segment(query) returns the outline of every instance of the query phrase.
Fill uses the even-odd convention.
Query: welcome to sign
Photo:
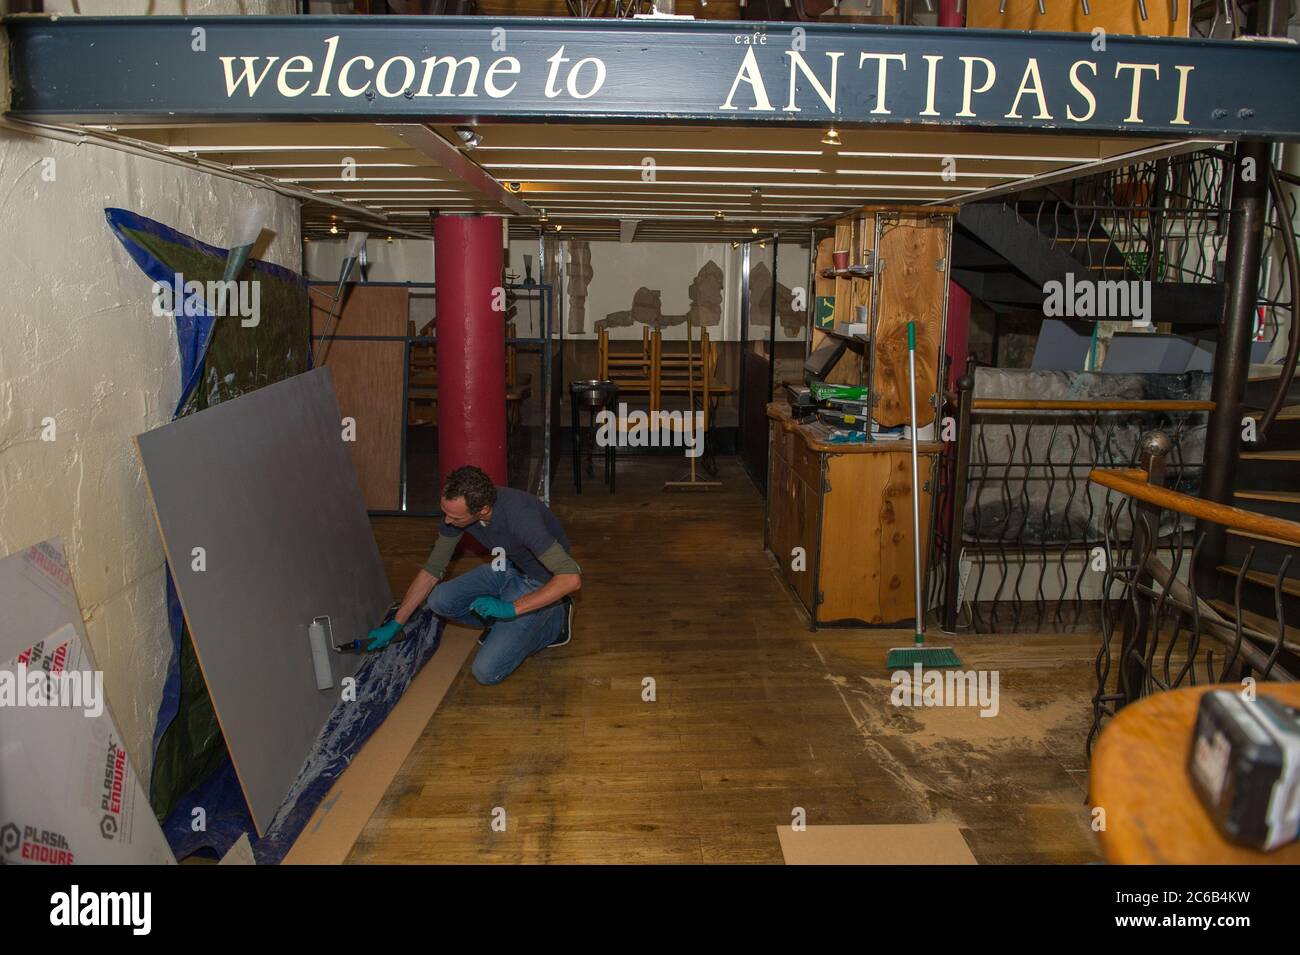
[[[1300,138],[1300,50],[1291,44],[890,27],[662,21],[448,18],[150,18],[10,20],[14,114],[90,121],[230,118],[437,119],[581,119],[868,124],[914,124],[1193,137]]]

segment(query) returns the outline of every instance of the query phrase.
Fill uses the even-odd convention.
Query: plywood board
[[[331,370],[341,414],[355,420],[355,441],[348,446],[367,507],[373,510],[397,510],[400,506],[401,435],[404,427],[403,388],[405,349],[404,341],[368,341],[337,337],[316,348],[317,360]],[[339,318],[330,330],[334,336],[406,336],[410,290],[400,287],[369,287],[361,285],[349,288]],[[332,289],[311,288],[313,343],[317,343],[326,323]]]
[[[400,286],[371,286],[356,284],[346,289],[338,316],[331,328],[331,334],[338,336],[378,336],[405,337],[408,331],[410,289]],[[313,342],[315,343],[324,329],[334,291],[333,286],[313,286],[310,291]]]
[[[339,696],[342,679],[356,673],[357,657],[332,654],[335,689],[317,691],[306,630],[315,616],[330,615],[337,640],[352,639],[376,625],[391,601],[391,594],[342,433],[329,370],[323,368],[293,377],[138,436],[137,441],[164,544],[203,673],[259,835],[266,830]]]
[[[934,419],[935,410],[930,400],[936,389],[943,309],[948,280],[946,222],[925,217],[883,222],[878,256],[885,262],[876,279],[878,319],[875,324],[875,367],[873,371],[874,417],[881,426],[892,427],[909,422],[907,325],[910,319],[916,322],[916,363],[917,425],[924,426]]]
[[[0,773],[0,864],[170,864],[175,862],[127,754],[103,693],[103,675],[94,660],[61,544],[52,539],[0,560]],[[32,697],[33,686],[45,691]]]
[[[813,826],[798,832],[788,825],[776,827],[784,859],[787,865],[973,865],[978,864],[956,825],[940,823],[905,825]]]
[[[284,859],[282,864],[342,864],[433,715],[474,647],[479,631],[452,625],[445,626],[438,650],[417,675],[393,710],[360,750],[323,799]]]

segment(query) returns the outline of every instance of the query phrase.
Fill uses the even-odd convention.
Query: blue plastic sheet
[[[287,853],[330,788],[368,738],[378,728],[440,644],[443,622],[426,607],[414,614],[405,627],[409,637],[378,652],[366,655],[356,675],[356,702],[337,702],[290,792],[264,837],[258,838],[230,760],[176,806],[162,827],[178,858],[203,851],[221,856],[247,831],[258,864],[277,864]],[[204,828],[196,832],[196,809],[202,809]]]

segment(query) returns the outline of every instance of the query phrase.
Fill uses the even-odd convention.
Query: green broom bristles
[[[952,647],[925,646],[922,634],[917,634],[915,647],[890,648],[885,665],[890,669],[907,669],[919,664],[923,667],[941,668],[962,666],[961,661]]]

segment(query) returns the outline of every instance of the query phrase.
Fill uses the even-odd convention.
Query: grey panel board
[[[1181,373],[1188,369],[1193,350],[1192,342],[1178,336],[1155,333],[1117,333],[1112,339],[1101,369],[1107,373]]]
[[[331,615],[336,640],[352,639],[377,624],[392,598],[353,467],[342,439],[341,418],[328,369],[321,368],[271,385],[143,434],[137,440],[164,543],[197,654],[259,834],[266,830],[339,696],[341,680],[356,673],[357,656],[331,654],[336,688],[317,691],[306,629],[315,616]],[[206,570],[194,570],[193,552],[204,547]]]
[[[1057,319],[1043,319],[1031,364],[1032,370],[1049,371],[1082,371],[1091,347],[1091,335],[1080,325],[1073,325]]]

